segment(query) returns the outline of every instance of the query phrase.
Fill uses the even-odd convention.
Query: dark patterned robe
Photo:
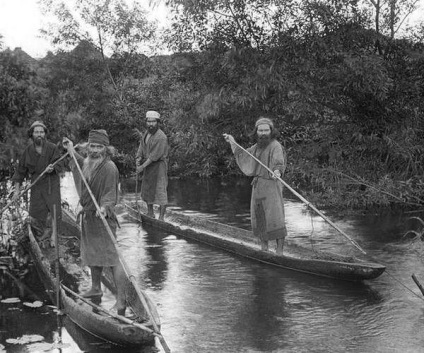
[[[141,198],[148,204],[166,205],[168,201],[167,193],[168,179],[167,171],[168,167],[168,157],[169,149],[167,137],[161,129],[158,129],[155,134],[151,135],[147,133],[143,134],[136,157],[141,165],[145,160],[149,159],[153,162],[144,169],[143,173],[141,191]]]
[[[54,172],[44,174],[42,178],[30,189],[30,205],[29,212],[30,216],[34,218],[44,225],[49,212],[53,216],[53,205],[56,204],[56,211],[58,223],[60,225],[61,215],[61,204],[60,181],[59,173],[64,171],[64,162],[61,162],[54,166]],[[61,155],[58,147],[49,141],[45,141],[41,154],[37,153],[33,141],[26,147],[19,160],[18,166],[12,178],[12,181],[22,183],[25,178],[29,178],[32,183],[49,165],[54,163]]]
[[[285,222],[283,191],[283,186],[280,181],[272,179],[269,172],[249,155],[237,146],[234,152],[237,163],[244,174],[254,177],[252,183],[251,208],[251,223],[253,232],[255,236],[264,241],[285,238],[287,233]],[[273,171],[278,169],[283,174],[286,167],[286,155],[284,149],[278,141],[272,140],[269,145],[262,149],[255,145],[246,149],[253,155]]]
[[[84,265],[91,266],[107,267],[116,266],[119,262],[119,258],[115,246],[100,217],[96,216],[96,207],[86,187],[81,178],[81,176],[74,163],[71,163],[71,168],[77,188],[80,192],[80,203],[83,208],[81,248],[81,258]],[[91,179],[88,183],[99,207],[105,207],[107,213],[106,218],[108,224],[116,239],[117,220],[115,212],[115,206],[118,201],[119,195],[119,173],[117,167],[109,158],[105,158],[105,160],[96,168]],[[84,158],[76,153],[75,154],[80,166],[83,167]]]

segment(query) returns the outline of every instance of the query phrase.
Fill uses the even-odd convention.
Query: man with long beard
[[[98,210],[91,196],[82,179],[78,169],[72,159],[70,166],[79,192],[82,218],[81,258],[84,265],[90,266],[92,287],[86,292],[81,295],[86,298],[99,298],[103,295],[101,287],[101,279],[103,268],[111,266],[117,290],[117,301],[115,307],[119,315],[124,315],[126,307],[124,288],[125,284],[125,274],[115,245],[102,221],[99,211],[104,216],[114,236],[116,237],[116,229],[118,225],[115,210],[119,195],[119,173],[117,167],[111,159],[114,149],[109,143],[109,138],[106,130],[90,130],[87,149],[88,154],[85,158],[75,152],[72,142],[67,138],[63,138],[63,144],[70,154],[74,154],[82,170],[82,173],[90,188],[100,209]]]
[[[146,114],[147,131],[142,136],[138,151],[136,155],[137,173],[143,172],[141,191],[141,196],[148,206],[148,211],[147,215],[154,218],[154,204],[159,205],[159,219],[163,221],[168,201],[167,193],[168,177],[167,173],[168,165],[168,155],[169,149],[167,137],[163,131],[159,128],[160,114],[155,111],[148,111]]]
[[[251,222],[254,235],[258,237],[262,250],[268,251],[268,244],[270,240],[276,240],[276,250],[277,254],[282,254],[283,250],[284,240],[287,234],[285,222],[283,191],[282,185],[276,178],[280,178],[284,172],[287,164],[285,150],[277,140],[279,133],[275,128],[271,119],[264,117],[260,117],[255,124],[254,135],[258,142],[246,150],[254,156],[270,169],[274,171],[274,175],[270,175],[268,171],[255,160],[234,143],[235,141],[232,135],[224,134],[226,141],[230,143],[238,165],[244,174],[253,177],[252,185],[251,206]]]
[[[64,171],[64,162],[52,165],[61,155],[58,146],[46,140],[47,128],[42,121],[35,121],[30,127],[28,131],[28,135],[32,140],[25,149],[19,160],[18,166],[11,180],[15,183],[15,189],[13,197],[16,201],[20,193],[21,184],[25,178],[30,178],[31,182],[38,178],[43,171],[46,170],[44,176],[31,188],[29,214],[31,218],[31,222],[35,229],[40,231],[35,232],[36,235],[43,234],[43,240],[50,236],[51,225],[48,219],[48,214],[53,215],[53,205],[56,205],[57,224],[60,225],[61,213],[60,172]]]

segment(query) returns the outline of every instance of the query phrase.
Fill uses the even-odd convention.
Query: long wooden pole
[[[420,282],[419,281],[415,274],[412,274],[412,278],[417,286],[420,290],[423,295],[424,295],[424,289]]]
[[[136,206],[137,210],[139,209],[138,204],[138,181],[139,177],[138,173],[134,174],[136,175],[135,192],[136,202]]]
[[[352,239],[342,230],[335,224],[330,220],[320,211],[301,195],[292,188],[281,178],[276,176],[273,171],[252,154],[238,144],[234,141],[230,141],[230,143],[234,144],[245,152],[250,156],[268,171],[288,189],[296,196],[307,206],[313,210],[335,229],[348,239],[353,245],[363,253],[366,254],[366,252],[361,248],[357,242]]]
[[[166,352],[171,352],[169,347],[166,342],[164,338],[161,334],[155,319],[151,312],[145,299],[143,294],[139,288],[133,276],[130,272],[128,267],[121,254],[116,240],[111,230],[107,221],[102,213],[100,208],[84,176],[80,166],[77,160],[73,151],[70,153],[74,161],[82,179],[90,195],[98,213],[114,245],[118,255],[119,259],[128,278],[131,282],[145,309],[148,314],[151,321],[154,329],[163,347]]]
[[[68,151],[67,153],[63,155],[57,160],[52,164],[47,167],[46,168],[32,183],[19,193],[18,198],[17,196],[18,199],[30,189],[46,174],[48,169],[50,166],[54,166],[65,158],[68,154]],[[12,200],[8,203],[7,203],[5,207],[1,210],[0,215],[16,201],[17,200]]]
[[[60,289],[59,260],[60,262],[59,255],[59,246],[57,228],[57,213],[56,204],[54,204],[53,207],[53,224],[52,229],[55,248],[56,254],[55,264],[56,286],[56,305],[59,310],[60,310]]]
[[[57,206],[55,203],[53,206],[53,220],[52,229],[54,241],[54,244],[56,252],[55,266],[56,286],[56,305],[58,310],[57,315],[57,321],[59,336],[58,342],[61,343],[62,341],[62,333],[61,329],[62,325],[61,318],[61,312],[60,310],[61,306],[60,299],[61,301],[60,292],[60,263],[59,242],[58,237],[57,214]]]

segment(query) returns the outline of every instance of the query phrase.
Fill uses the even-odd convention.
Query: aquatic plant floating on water
[[[28,307],[34,308],[38,308],[43,306],[43,302],[39,301],[34,301],[33,303],[27,302],[25,302],[22,304]]]
[[[54,342],[56,343],[38,342],[37,343],[33,343],[27,346],[28,350],[31,352],[52,352],[53,350],[60,349],[69,348],[71,344],[60,343]]]
[[[18,303],[22,301],[18,298],[12,297],[14,298],[9,298],[1,300],[1,303],[7,304]]]
[[[22,345],[31,343],[43,341],[44,339],[44,337],[40,335],[24,335],[20,337],[15,339],[13,338],[6,339],[6,342],[10,344],[22,344]]]

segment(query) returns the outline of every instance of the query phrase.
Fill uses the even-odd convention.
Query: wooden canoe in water
[[[130,298],[135,302],[130,304],[135,318],[135,325],[123,322],[113,317],[103,313],[64,290],[63,288],[59,288],[60,294],[60,308],[68,317],[72,321],[82,329],[107,342],[118,345],[128,347],[153,345],[155,336],[153,332],[153,328],[143,307],[134,297]],[[79,248],[78,226],[74,223],[73,219],[68,212],[63,211],[63,225],[59,239],[61,265],[60,266],[60,279],[63,284],[77,294],[79,285],[85,272],[79,265],[73,251]],[[55,268],[56,248],[41,248],[29,226],[28,228],[29,238],[29,244],[28,248],[39,275],[51,299],[55,304],[57,290]],[[143,293],[148,304],[151,312],[159,323],[159,317],[152,301]],[[103,283],[113,291],[110,276],[107,272]]]
[[[385,266],[354,257],[313,250],[293,244],[285,244],[283,255],[278,255],[274,252],[262,251],[256,243],[256,239],[250,231],[208,220],[201,217],[195,217],[172,210],[167,210],[164,222],[146,215],[146,205],[130,205],[126,204],[129,216],[148,226],[159,228],[185,238],[201,242],[253,260],[283,268],[320,276],[349,281],[359,281],[375,279],[385,271]]]

